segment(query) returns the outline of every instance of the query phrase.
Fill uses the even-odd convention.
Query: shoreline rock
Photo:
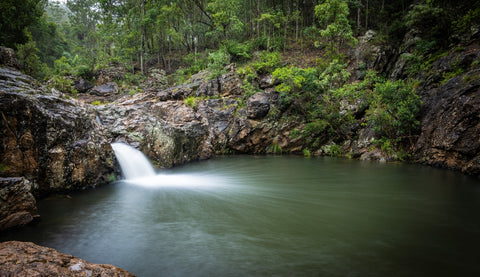
[[[134,277],[135,275],[116,266],[104,264],[94,264],[70,255],[62,253],[54,249],[37,245],[30,242],[9,241],[0,243],[0,276],[83,276],[97,276]]]

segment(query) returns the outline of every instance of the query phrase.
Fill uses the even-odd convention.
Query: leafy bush
[[[16,44],[17,52],[16,52],[19,62],[20,66],[23,72],[38,79],[44,79],[50,74],[50,70],[47,65],[40,60],[39,55],[39,51],[36,45],[35,41],[31,40],[24,44]]]
[[[225,70],[225,66],[229,64],[231,59],[231,57],[226,50],[227,49],[223,47],[218,50],[209,54],[209,59],[208,67],[211,72],[211,78],[215,78],[227,72]]]
[[[373,124],[375,130],[379,132],[387,138],[394,139],[410,138],[412,134],[419,125],[419,121],[416,119],[422,102],[420,96],[417,95],[410,84],[406,84],[403,80],[394,81],[386,80],[388,81],[377,83],[374,89],[375,98],[371,106],[367,112],[368,116],[367,121]]]
[[[47,88],[49,89],[53,88],[57,90],[67,94],[71,94],[75,97],[76,97],[78,92],[77,91],[74,87],[73,84],[73,80],[65,76],[54,75],[47,83]]]
[[[233,61],[237,62],[246,60],[251,59],[251,54],[252,48],[251,50],[251,45],[249,42],[241,43],[234,41],[229,41],[225,43],[225,47],[227,51],[231,56]]]
[[[184,101],[185,103],[185,104],[195,110],[197,110],[197,106],[199,101],[200,101],[200,98],[192,96],[187,97]]]
[[[280,66],[281,62],[281,54],[277,51],[272,52],[262,51],[259,55],[258,60],[253,63],[252,65],[255,70],[260,74],[265,74],[271,72],[273,72],[276,68]]]

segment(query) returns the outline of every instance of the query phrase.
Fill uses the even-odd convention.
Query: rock
[[[85,93],[89,90],[94,87],[93,84],[87,81],[82,78],[79,79],[73,82],[74,89],[78,91],[80,93]]]
[[[271,74],[267,74],[259,78],[259,87],[262,89],[270,88],[275,85],[274,82],[273,76]]]
[[[266,116],[268,113],[270,109],[270,104],[269,97],[264,93],[257,93],[249,98],[247,102],[247,112],[248,118],[255,119],[260,119]]]
[[[110,82],[112,83],[107,83],[102,85],[93,87],[90,91],[90,94],[100,96],[109,96],[113,95],[118,94],[118,88],[117,84]]]
[[[23,176],[38,186],[34,187],[32,193],[39,194],[85,188],[107,183],[109,177],[115,170],[114,157],[109,142],[104,135],[104,128],[96,121],[94,108],[74,99],[65,99],[56,95],[37,89],[31,85],[10,77],[23,74],[17,72],[13,76],[9,70],[6,74],[0,69],[0,80],[12,83],[9,90],[3,91],[0,95],[0,162],[1,166],[0,177],[6,177]]]
[[[118,63],[110,63],[107,68],[100,69],[95,72],[95,79],[97,84],[104,84],[110,82],[123,80],[125,79],[125,75],[127,71],[125,67],[124,67]]]
[[[480,81],[480,68],[477,68],[465,74],[452,79],[439,88],[433,88],[423,93],[423,100],[424,104],[422,108],[421,131],[420,136],[415,145],[414,155],[417,160],[426,164],[460,170],[465,173],[474,174],[480,174],[480,141],[477,136],[480,132]]]
[[[9,241],[0,243],[0,276],[85,276],[107,276],[126,277],[135,276],[127,271],[112,265],[102,264],[93,264],[86,261],[67,254],[62,253],[54,249],[37,245],[30,242]]]
[[[223,97],[228,97],[235,98],[240,96],[243,95],[244,91],[242,81],[236,72],[233,66],[231,66],[230,70],[231,71],[227,73],[222,75],[218,78],[218,82],[220,87],[220,91],[219,92],[222,96]]]
[[[38,217],[36,201],[31,192],[32,190],[32,184],[24,178],[20,177],[13,178],[0,178],[0,231],[2,231],[10,228],[24,226],[31,222]]]
[[[143,83],[143,85],[146,90],[153,91],[157,91],[162,90],[167,88],[168,84],[168,80],[166,74],[166,73],[163,69],[159,69],[153,68],[148,71],[148,73],[147,77]]]
[[[15,69],[19,69],[19,64],[15,53],[13,49],[1,46],[0,47],[0,66],[5,66],[10,67]]]

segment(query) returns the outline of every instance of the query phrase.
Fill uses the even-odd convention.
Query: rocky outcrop
[[[33,243],[29,242],[9,241],[0,243],[0,276],[83,276],[95,276],[102,277],[107,276],[124,277],[131,277],[135,276],[127,271],[112,265],[102,264],[93,264],[73,256],[59,252],[51,248],[39,246]]]
[[[423,100],[421,123],[421,134],[415,145],[414,154],[417,161],[430,165],[455,169],[471,174],[480,174],[480,142],[479,138],[480,130],[480,67],[477,62],[480,58],[480,45],[472,44],[463,51],[452,53],[436,61],[433,66],[434,75],[428,76],[425,87],[421,92]],[[439,79],[448,75],[452,70],[460,70],[464,73],[443,82]]]
[[[32,190],[32,184],[24,178],[0,178],[0,231],[2,231],[14,227],[24,226],[28,224],[38,217],[35,199],[31,192]]]
[[[0,66],[4,66],[13,68],[17,69],[19,68],[19,64],[15,53],[13,49],[2,46],[0,46]]]
[[[108,141],[104,135],[104,131],[95,119],[95,111],[88,105],[73,99],[67,99],[60,94],[46,93],[44,88],[38,85],[28,77],[16,71],[2,68],[0,74],[0,177],[24,176],[34,184],[33,192],[37,194],[91,187],[107,182],[108,176],[114,172],[115,160]]]

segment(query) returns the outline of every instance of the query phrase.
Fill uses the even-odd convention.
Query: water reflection
[[[480,193],[478,180],[447,171],[409,165],[368,163],[339,159],[304,159],[300,157],[227,157],[192,164],[163,172],[152,178],[118,183],[91,191],[75,194],[70,199],[64,198],[41,201],[40,209],[43,219],[39,225],[15,234],[8,238],[30,240],[97,263],[111,263],[124,268],[140,276],[402,276],[474,276],[480,274],[477,255],[480,244],[480,223],[478,219],[480,208]]]

